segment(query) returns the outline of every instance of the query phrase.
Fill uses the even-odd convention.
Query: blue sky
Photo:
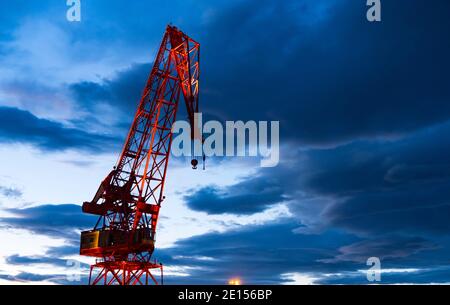
[[[0,1],[0,160],[0,283],[67,283],[68,258],[80,262],[82,284],[91,260],[78,256],[79,231],[94,226],[95,218],[81,214],[80,203],[90,199],[116,160],[166,25],[171,22],[201,43],[201,105],[205,120],[280,120],[281,163],[276,168],[261,168],[256,158],[228,158],[208,160],[207,171],[192,172],[187,160],[172,158],[169,167],[165,204],[162,209],[155,256],[166,265],[166,283],[226,283],[230,277],[241,277],[244,283],[264,284],[321,283],[366,283],[366,258],[379,256],[383,270],[382,283],[450,283],[449,257],[450,171],[450,79],[449,2],[445,0],[382,1],[382,23],[367,23],[365,0],[219,1],[82,1],[82,22],[67,22],[65,1]]]

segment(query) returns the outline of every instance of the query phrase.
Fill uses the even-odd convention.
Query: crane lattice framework
[[[199,109],[199,57],[200,45],[177,28],[168,25],[145,87],[123,149],[116,165],[103,181],[91,202],[84,202],[82,208],[83,212],[100,216],[94,228],[81,234],[80,254],[97,258],[97,263],[91,266],[89,284],[117,284],[126,285],[159,283],[151,272],[154,269],[161,269],[161,284],[163,280],[163,265],[151,260],[154,249],[156,228],[161,204],[164,199],[163,192],[172,140],[171,128],[175,121],[180,98],[183,97],[192,131],[191,136],[194,141],[194,115]],[[195,168],[197,160],[191,161]]]

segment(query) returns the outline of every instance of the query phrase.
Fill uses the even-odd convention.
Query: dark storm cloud
[[[363,137],[395,135],[410,132],[422,127],[445,120],[450,112],[447,101],[450,95],[445,71],[449,68],[448,52],[450,43],[445,39],[449,21],[446,14],[450,5],[446,0],[435,1],[432,6],[426,1],[393,1],[383,4],[383,22],[374,24],[365,20],[366,6],[364,1],[256,1],[234,2],[225,9],[214,11],[211,18],[201,22],[201,13],[192,16],[200,27],[181,21],[186,30],[202,43],[202,106],[210,116],[235,119],[281,119],[283,135],[297,141],[316,144],[329,144]],[[82,106],[89,107],[97,103],[108,103],[123,109],[134,109],[150,69],[150,64],[137,64],[100,83],[85,81],[70,85],[73,96]],[[130,13],[121,22],[120,29],[130,37],[143,39],[142,32],[151,30],[145,26],[136,29],[136,15],[145,5],[130,5]],[[184,16],[188,11],[185,4],[177,2],[178,14]],[[95,35],[106,43],[112,37],[94,31]],[[156,44],[161,35],[154,33],[149,39]],[[111,14],[117,14],[118,4],[111,3]],[[163,17],[169,13],[166,6],[159,8]],[[198,12],[207,11],[208,6],[200,3]],[[90,26],[89,31],[82,29],[83,36],[92,31]],[[103,21],[104,13],[97,17]],[[90,9],[100,9],[95,4]],[[416,18],[419,11],[421,18]]]
[[[204,187],[189,194],[184,196],[184,199],[189,208],[199,211],[204,211],[210,214],[221,214],[225,213],[234,214],[251,214],[262,211],[274,204],[280,203],[284,200],[282,187],[279,185],[277,180],[266,177],[256,177],[254,176],[250,179],[246,179],[236,184],[222,188],[213,186]]]
[[[294,223],[274,220],[272,224],[246,227],[221,233],[211,233],[178,241],[172,248],[156,249],[154,257],[168,266],[181,268],[188,266],[188,278],[168,275],[165,278],[167,284],[184,283],[224,284],[231,277],[239,276],[247,283],[257,283],[272,284],[290,281],[282,275],[295,272],[317,278],[316,282],[332,282],[365,283],[365,273],[358,271],[367,269],[365,262],[367,257],[380,255],[384,268],[411,268],[424,269],[430,276],[442,268],[450,244],[447,240],[439,246],[420,237],[392,236],[376,239],[368,240],[337,230],[328,230],[320,234],[297,234],[293,231],[298,225]],[[30,208],[24,211],[12,210],[21,220],[6,218],[0,219],[4,223],[50,236],[69,238],[63,232],[72,232],[92,225],[92,220],[80,213],[78,206],[73,205],[49,206]],[[40,256],[28,257],[13,255],[6,258],[7,263],[15,265],[30,265],[45,264],[62,267],[67,266],[67,262],[60,257],[78,254],[77,233],[69,237],[71,243],[63,246],[53,247]],[[14,277],[8,276],[3,278],[10,280],[37,281],[47,280],[59,283],[70,283],[64,275],[41,275],[29,273]],[[410,273],[406,273],[402,276],[391,278],[397,282],[408,282],[428,278],[418,270],[412,279]],[[435,282],[449,281],[448,275],[441,273],[439,277],[434,278]],[[416,255],[426,253],[429,260],[422,260]],[[439,255],[430,256],[437,248]],[[81,268],[86,268],[86,264],[81,264]],[[87,282],[84,277],[80,283]]]
[[[107,104],[117,108],[126,113],[128,117],[133,115],[140,100],[141,95],[151,69],[151,64],[135,64],[127,69],[117,72],[115,77],[111,79],[105,79],[101,82],[84,81],[69,85],[70,91],[77,102],[81,106],[91,110],[98,104]]]
[[[66,261],[61,259],[55,258],[49,258],[43,259],[40,257],[28,257],[17,255],[13,255],[6,258],[6,262],[9,264],[17,264],[21,265],[26,264],[45,264],[60,265],[64,264],[65,266]]]
[[[63,257],[68,256],[79,255],[79,232],[91,227],[97,218],[82,213],[80,205],[64,204],[61,205],[44,205],[22,209],[8,209],[7,211],[15,216],[13,217],[4,217],[0,218],[0,226],[28,230],[34,233],[45,235],[52,238],[61,238],[65,240],[64,246],[51,247],[40,255],[32,256],[25,256],[18,254],[11,255],[5,258],[5,262],[10,265],[30,266],[35,265],[49,265],[53,268],[57,267],[66,269],[75,268],[73,273],[78,274],[80,268],[87,272],[89,265],[75,260],[68,260]],[[21,273],[17,275],[0,275],[1,278],[12,281],[48,281],[61,284],[76,284],[87,283],[87,277],[82,275],[79,281],[73,281],[64,274],[47,274]]]
[[[53,283],[63,284],[70,285],[75,285],[83,283],[87,283],[87,277],[83,276],[80,277],[80,281],[73,281],[69,280],[67,274],[38,274],[26,272],[22,272],[16,275],[10,275],[0,274],[0,278],[3,279],[16,282],[36,282],[47,281]]]
[[[48,235],[52,237],[64,238],[70,241],[74,241],[78,242],[79,238],[79,231],[91,227],[96,220],[96,217],[81,213],[81,206],[70,204],[63,204],[61,205],[42,205],[34,207],[21,209],[8,209],[7,211],[14,214],[14,217],[4,217],[0,218],[0,225],[11,227],[17,229],[25,229],[40,234]]]
[[[67,127],[58,122],[39,118],[30,113],[30,112],[10,107],[0,107],[0,142],[7,143],[22,143],[31,144],[36,146],[43,150],[49,151],[69,149],[74,149],[92,151],[108,151],[112,149],[117,141],[117,139],[111,136],[92,133],[83,130]]]
[[[30,273],[22,272],[17,275],[13,276],[14,275],[0,275],[0,278],[7,280],[20,282],[27,281],[32,281],[30,282],[37,281],[42,281],[52,279],[54,279],[55,275],[42,275]],[[55,276],[58,277],[60,276]]]
[[[450,182],[450,143],[444,140],[450,136],[450,124],[444,124],[423,131],[401,140],[393,141],[358,142],[332,149],[313,150],[306,152],[297,152],[297,161],[293,160],[274,169],[261,169],[257,178],[249,177],[233,187],[241,190],[241,196],[251,196],[259,193],[249,186],[260,181],[270,181],[269,185],[274,186],[279,197],[289,199],[288,206],[304,225],[312,224],[324,227],[337,227],[349,229],[356,233],[365,234],[382,234],[407,231],[416,234],[446,234],[450,228],[446,217],[450,212],[450,192],[448,186]],[[187,198],[188,205],[192,203],[188,199],[205,199],[202,203],[195,201],[195,207],[210,211],[226,213],[227,208],[221,198],[206,198],[200,190],[198,195],[194,194]],[[264,209],[265,205],[255,201],[254,206]],[[228,210],[236,209],[229,203]]]
[[[389,236],[378,237],[374,239],[367,239],[348,245],[339,248],[339,254],[332,259],[326,259],[321,261],[331,263],[338,263],[342,261],[350,261],[364,264],[369,257],[378,257],[381,261],[386,262],[393,261],[394,258],[397,262],[404,258],[405,258],[421,251],[432,250],[437,249],[436,245],[425,239],[420,237],[408,237],[404,236],[388,235]]]
[[[173,248],[157,250],[155,256],[167,265],[175,265],[197,267],[192,270],[189,279],[190,283],[206,283],[206,278],[209,283],[220,284],[226,283],[230,277],[240,276],[245,283],[253,284],[264,283],[268,284],[281,282],[280,274],[299,271],[306,273],[334,272],[340,268],[347,268],[351,269],[358,264],[342,262],[339,266],[318,262],[319,259],[331,258],[339,253],[335,252],[340,246],[359,240],[351,235],[330,231],[321,236],[317,235],[305,235],[295,234],[291,231],[296,226],[288,223],[280,223],[275,220],[273,225],[257,226],[235,231],[230,231],[223,233],[212,233],[179,241]],[[184,280],[176,277],[168,279],[174,283]],[[207,257],[211,260],[199,259],[194,257]]]
[[[422,238],[393,235],[370,240],[366,240],[338,231],[328,231],[321,234],[294,234],[293,229],[297,226],[292,223],[275,223],[270,225],[248,227],[244,229],[193,237],[180,241],[172,248],[158,249],[154,256],[169,266],[190,266],[188,278],[167,276],[167,283],[224,284],[229,278],[240,277],[246,284],[271,284],[290,281],[285,274],[294,273],[316,279],[316,283],[337,283],[360,284],[368,283],[365,271],[369,268],[366,263],[369,257],[378,256],[381,260],[381,267],[386,270],[393,269],[390,273],[382,273],[382,283],[407,283],[414,282],[423,283],[428,281],[441,282],[448,282],[450,277],[447,271],[445,254],[448,253],[450,243],[446,242],[439,248],[434,244]],[[429,255],[436,252],[440,253],[431,261]],[[423,258],[427,255],[429,260]]]
[[[408,232],[418,234],[446,234],[450,228],[446,216],[450,211],[450,192],[447,187],[450,182],[450,143],[445,140],[450,134],[450,124],[444,124],[423,131],[405,139],[391,142],[374,142],[356,143],[338,148],[311,152],[307,163],[308,168],[302,188],[310,193],[333,197],[336,203],[328,207],[323,215],[329,225],[343,227],[363,234],[376,233]]]
[[[68,244],[66,244],[62,246],[53,247],[49,247],[46,252],[46,255],[59,257],[66,256],[75,255],[79,254],[79,245],[78,240],[74,241]],[[91,228],[93,224],[94,223],[91,223]]]
[[[365,17],[366,9],[365,1],[250,1],[231,4],[234,8],[217,12],[205,26],[191,29],[192,35],[202,44],[202,89],[201,104],[207,118],[256,120],[263,119],[280,120],[282,137],[302,143],[325,145],[347,142],[357,138],[388,137],[411,132],[429,125],[445,121],[450,114],[448,77],[445,72],[450,68],[450,43],[446,38],[446,30],[450,25],[446,13],[450,8],[448,1],[440,0],[431,5],[426,1],[392,1],[383,5],[383,23],[368,23]],[[98,103],[105,103],[126,111],[134,111],[152,64],[135,64],[100,83],[85,81],[69,85],[73,96],[83,107],[90,107]],[[419,10],[422,18],[415,18]],[[236,18],[243,21],[237,25]]]
[[[32,256],[24,256],[17,254],[5,257],[5,262],[10,265],[30,266],[37,265],[48,265],[53,267],[66,268],[70,272],[70,268],[75,268],[73,273],[77,274],[81,270],[88,271],[89,265],[72,259],[70,260],[63,258],[67,256],[74,256],[79,254],[79,232],[92,226],[96,218],[82,213],[80,206],[68,204],[61,205],[44,205],[30,208],[20,209],[10,209],[6,211],[14,214],[14,217],[6,217],[0,218],[0,226],[5,226],[17,229],[24,229],[38,234],[42,234],[52,238],[61,238],[65,240],[65,244],[62,246],[48,248],[45,252],[40,255]],[[14,276],[0,276],[6,280],[15,281],[48,281],[61,284],[83,284],[87,283],[87,277],[82,275],[79,281],[73,281],[64,274],[47,274],[21,273]]]
[[[429,128],[400,139],[371,141],[359,141],[335,148],[302,151],[288,148],[287,162],[283,162],[276,168],[260,169],[257,175],[247,177],[231,187],[240,191],[240,196],[251,198],[259,193],[252,185],[259,185],[263,180],[276,189],[278,197],[284,198],[289,210],[300,223],[294,231],[302,234],[318,233],[327,240],[326,231],[332,229],[342,229],[346,232],[357,235],[362,241],[346,244],[338,248],[338,253],[329,259],[316,258],[323,263],[330,264],[337,269],[352,271],[346,267],[349,262],[364,264],[368,257],[378,256],[388,268],[440,268],[446,264],[446,258],[449,254],[450,242],[444,238],[450,229],[447,217],[450,212],[450,192],[448,186],[450,182],[450,143],[444,139],[450,138],[450,124],[446,123]],[[233,206],[234,202],[228,202],[225,196],[205,196],[204,188],[186,198],[189,207],[194,200],[196,209],[212,213],[227,213],[227,209],[236,213],[245,214]],[[252,201],[257,211],[268,207],[257,201]],[[311,258],[309,263],[322,272],[330,272],[325,268],[314,265]],[[405,272],[403,282],[413,281],[414,277],[409,278]],[[291,240],[288,244],[296,245],[297,240]],[[303,245],[310,245],[309,241],[302,241]],[[365,277],[358,273],[359,281]],[[215,256],[224,257],[222,253]],[[391,276],[392,280],[399,278]]]
[[[6,257],[6,263],[13,265],[42,265],[42,264],[55,266],[56,267],[61,267],[65,268],[69,267],[73,265],[75,261],[68,261],[67,259],[63,259],[58,256],[51,256],[46,253],[46,255],[40,256],[35,256],[29,257],[27,256],[13,255]],[[90,265],[79,262],[80,267],[86,268]],[[77,252],[71,253],[73,255],[78,254],[78,250]]]
[[[447,266],[440,266],[442,267],[417,269],[411,269],[397,272],[381,273],[381,284],[395,284],[399,283],[410,284],[427,284],[431,283],[440,284],[449,284],[449,276],[450,268]],[[331,277],[321,279],[318,283],[323,284],[331,285],[354,284],[363,284],[368,283],[366,279],[366,274],[362,272],[350,272],[348,273],[338,274]]]
[[[204,106],[208,111],[228,119],[267,119],[280,120],[282,133],[287,138],[309,144],[332,144],[359,138],[405,134],[426,126],[447,120],[450,114],[450,92],[448,71],[450,67],[450,42],[447,38],[450,25],[448,14],[450,3],[444,0],[436,1],[389,1],[383,4],[383,21],[379,23],[367,23],[365,1],[258,1],[242,2],[232,10],[227,10],[218,15],[199,38],[202,43]]]

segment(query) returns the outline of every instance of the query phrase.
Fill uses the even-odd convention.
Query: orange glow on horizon
[[[234,279],[230,279],[228,282],[229,285],[241,285],[241,280],[237,278],[232,278]]]

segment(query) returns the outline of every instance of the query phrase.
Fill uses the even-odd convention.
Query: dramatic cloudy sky
[[[367,258],[380,257],[383,283],[450,283],[450,32],[450,2],[446,0],[382,0],[382,23],[366,22],[366,0],[222,0],[122,1],[82,0],[82,22],[71,23],[66,20],[66,0],[0,0],[0,283],[85,283],[90,259],[78,256],[79,231],[93,226],[95,218],[81,214],[80,203],[90,199],[116,159],[166,25],[172,22],[201,43],[201,105],[206,119],[231,120],[280,120],[281,158],[277,168],[260,168],[259,158],[228,158],[208,161],[207,170],[193,172],[185,159],[172,158],[168,175],[166,201],[162,211],[155,256],[166,265],[166,283],[226,283],[230,277],[240,277],[246,283],[366,283]],[[80,281],[71,281],[73,274],[80,274]]]

